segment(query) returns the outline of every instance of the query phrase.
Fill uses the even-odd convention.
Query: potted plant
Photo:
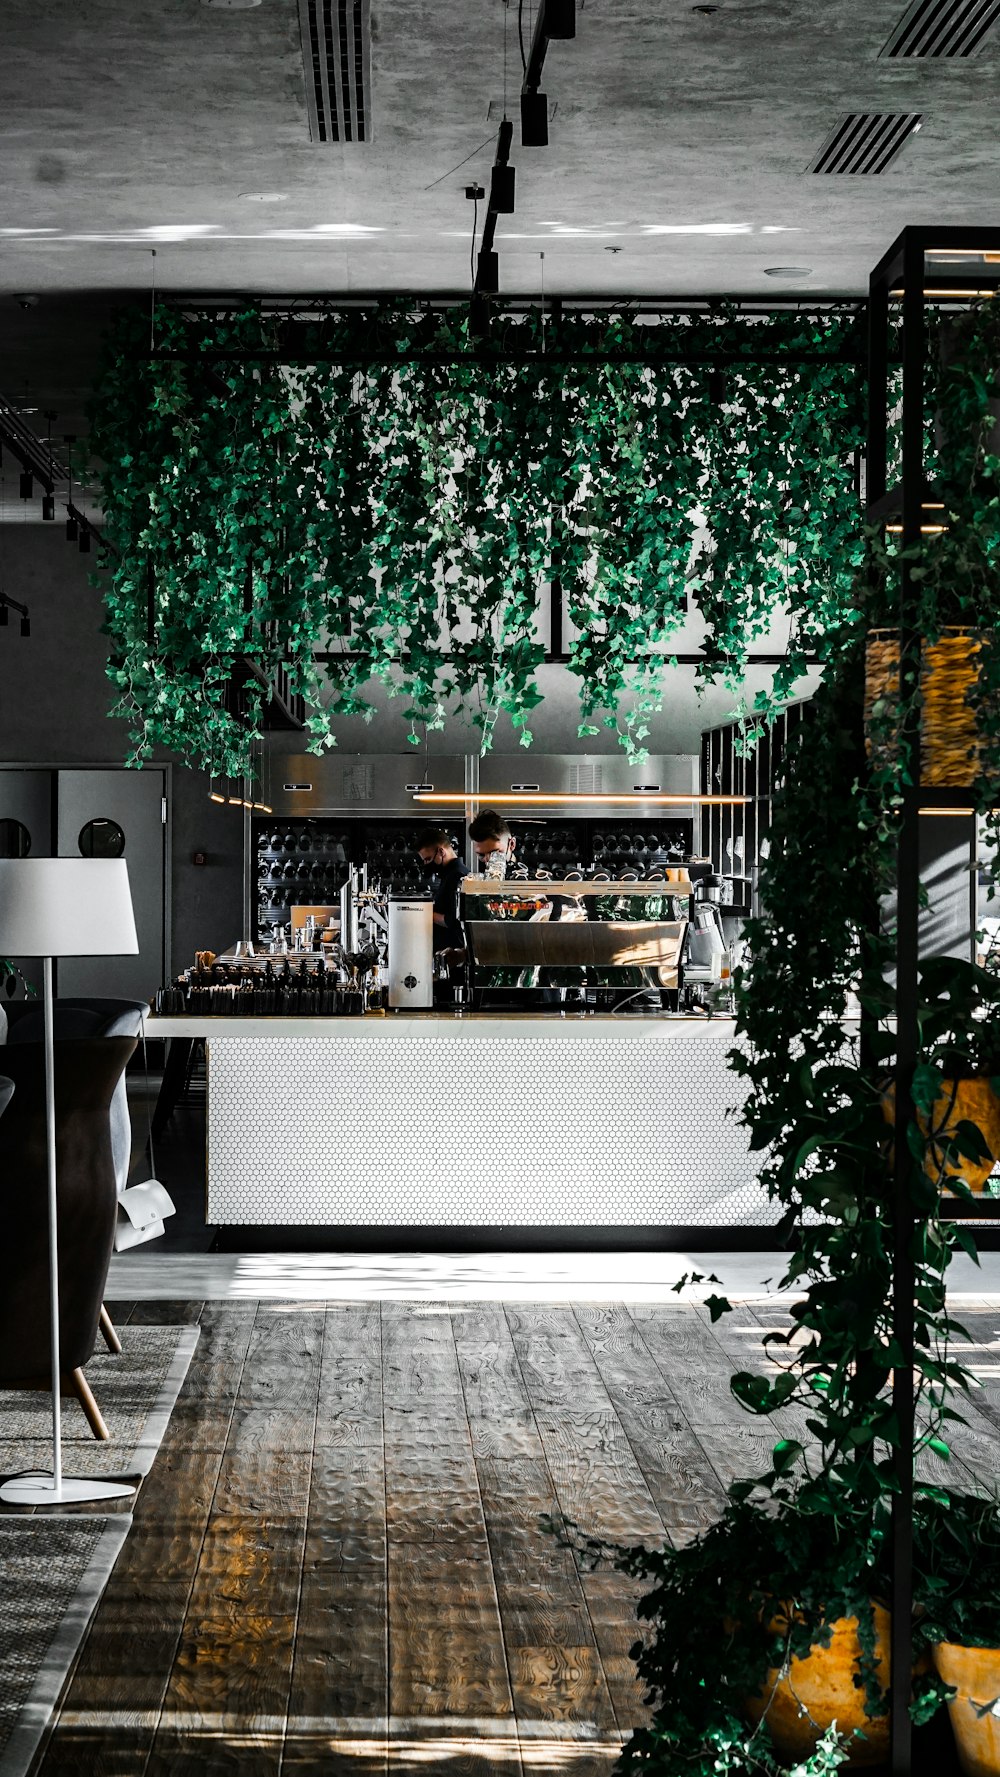
[[[922,1502],[915,1525],[916,1591],[917,1618],[914,1643],[929,1652],[938,1680],[938,1694],[945,1697],[963,1771],[967,1777],[994,1777],[1000,1770],[1000,1499],[942,1491]]]
[[[652,1583],[637,1612],[653,1631],[632,1649],[653,1712],[650,1726],[637,1730],[623,1753],[624,1769],[648,1765],[666,1777],[786,1773],[791,1759],[798,1777],[823,1777],[838,1770],[878,1765],[886,1756],[888,1679],[885,1541],[888,1517],[831,1519],[827,1514],[802,1509],[798,1491],[775,1474],[766,1496],[749,1483],[734,1485],[718,1523],[681,1548],[626,1548],[584,1536],[564,1520],[552,1527],[587,1566],[610,1560],[619,1570]]]

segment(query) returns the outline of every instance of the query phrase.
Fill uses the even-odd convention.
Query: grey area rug
[[[53,1514],[45,1516],[0,1517],[0,1777],[22,1777],[28,1768],[132,1521],[128,1513],[105,1517]]]
[[[123,1474],[142,1475],[148,1473],[199,1338],[198,1327],[140,1326],[119,1328],[123,1351],[116,1357],[99,1346],[85,1371],[112,1436],[107,1444],[94,1439],[79,1403],[72,1397],[63,1396],[62,1421],[63,1472],[108,1478]],[[0,1390],[0,1478],[35,1468],[51,1471],[51,1403],[47,1393]]]
[[[0,1777],[25,1777],[132,1521],[127,1511],[97,1515],[79,1512],[4,1512],[0,1506]],[[123,1354],[96,1353],[86,1370],[112,1436],[107,1445],[95,1441],[76,1401],[63,1402],[63,1464],[65,1473],[104,1477],[145,1475],[150,1469],[199,1338],[197,1327],[122,1327]],[[0,1477],[34,1467],[51,1470],[50,1405],[48,1395],[0,1390]]]

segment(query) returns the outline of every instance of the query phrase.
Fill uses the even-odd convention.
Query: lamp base
[[[134,1485],[123,1482],[107,1482],[87,1477],[64,1477],[57,1489],[52,1473],[38,1471],[11,1478],[0,1487],[0,1500],[7,1504],[38,1506],[100,1502],[132,1496],[138,1491]]]

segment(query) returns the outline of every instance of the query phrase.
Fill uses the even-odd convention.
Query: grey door
[[[0,857],[49,857],[52,853],[53,774],[49,769],[0,769]],[[41,991],[42,969],[38,959],[12,958],[37,993]]]
[[[57,983],[60,996],[89,996],[149,999],[165,979],[165,830],[162,813],[166,776],[162,770],[62,770],[57,773],[57,856],[123,856],[127,862],[139,949],[138,955],[101,958],[65,958],[58,961]]]

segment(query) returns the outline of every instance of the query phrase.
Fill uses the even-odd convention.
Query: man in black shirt
[[[429,875],[433,896],[433,945],[435,950],[464,948],[464,935],[459,916],[459,902],[465,871],[448,834],[441,828],[427,826],[417,833],[416,850]]]

